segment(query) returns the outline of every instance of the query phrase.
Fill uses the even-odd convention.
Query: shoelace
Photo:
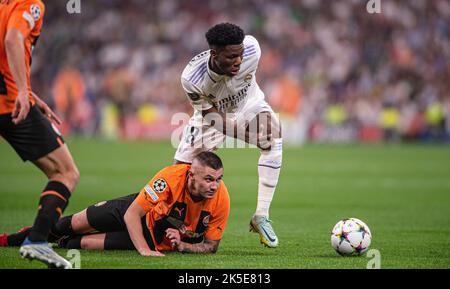
[[[260,222],[259,225],[265,228],[267,233],[269,233],[271,235],[275,235],[275,234],[271,225],[269,225],[273,222],[272,221],[266,218],[264,218],[263,221]]]
[[[35,246],[33,249],[38,252],[42,254],[51,255],[55,252],[49,247],[47,246]]]

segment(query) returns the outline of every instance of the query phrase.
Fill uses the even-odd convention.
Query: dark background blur
[[[258,39],[263,50],[256,79],[266,95],[266,99],[280,115],[284,126],[284,139],[290,144],[300,144],[304,142],[397,142],[401,141],[446,142],[450,140],[450,4],[448,0],[419,0],[405,1],[381,0],[381,14],[368,14],[365,0],[333,1],[306,0],[276,1],[231,1],[169,0],[159,1],[137,0],[81,0],[81,14],[69,14],[66,9],[66,0],[45,1],[46,10],[41,37],[33,54],[32,77],[32,89],[50,104],[64,120],[63,131],[65,135],[100,136],[108,138],[170,139],[171,130],[170,121],[173,114],[179,112],[191,113],[191,108],[181,88],[180,77],[182,70],[192,57],[208,48],[204,36],[208,28],[220,22],[233,22]]]

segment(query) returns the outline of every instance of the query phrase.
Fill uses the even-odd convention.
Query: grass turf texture
[[[199,255],[170,252],[163,258],[140,257],[136,251],[111,251],[107,252],[81,251],[81,268],[366,268],[370,257],[341,257],[330,247],[330,231],[337,221],[346,217],[357,217],[368,224],[373,235],[371,248],[381,251],[381,268],[450,268],[450,148],[445,146],[385,145],[368,146],[354,145],[344,146],[310,145],[302,148],[285,148],[282,172],[271,210],[271,218],[281,243],[277,249],[264,248],[259,243],[258,235],[248,232],[248,223],[255,209],[257,192],[257,163],[259,156],[257,149],[223,149],[219,151],[225,166],[225,181],[230,191],[231,211],[227,227],[218,252],[211,255]],[[81,172],[81,180],[65,214],[74,213],[96,202],[121,196],[137,191],[161,168],[171,163],[174,151],[169,143],[114,143],[97,140],[72,139],[68,141],[72,153]],[[45,177],[30,163],[23,163],[8,144],[0,142],[0,232],[13,232],[33,222],[40,192],[46,183]],[[36,261],[30,263],[19,257],[18,248],[0,248],[0,268],[45,268],[43,264]],[[66,256],[67,250],[56,249],[62,256]]]

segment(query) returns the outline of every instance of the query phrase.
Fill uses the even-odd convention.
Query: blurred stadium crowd
[[[108,137],[166,139],[173,129],[169,120],[175,112],[192,112],[181,88],[180,75],[184,67],[193,56],[208,48],[203,35],[211,25],[221,22],[234,22],[258,39],[263,49],[257,79],[271,105],[280,114],[284,124],[284,138],[290,143],[301,143],[305,141],[328,142],[371,142],[409,140],[434,141],[450,141],[450,2],[446,0],[422,0],[406,1],[382,0],[382,14],[368,14],[365,0],[331,1],[309,0],[271,1],[255,0],[237,1],[168,0],[160,1],[138,0],[111,0],[81,1],[81,14],[67,14],[65,1],[46,1],[45,27],[33,56],[32,77],[33,89],[53,106],[65,122],[62,130],[67,134],[93,135],[98,134]]]

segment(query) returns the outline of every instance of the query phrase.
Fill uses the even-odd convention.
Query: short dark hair
[[[217,170],[223,168],[223,165],[221,160],[215,153],[207,151],[204,151],[195,156],[194,159],[198,160],[202,165],[207,166],[215,170]]]
[[[222,23],[216,25],[209,29],[205,35],[207,41],[210,47],[210,48],[215,47],[223,47],[229,45],[237,45],[242,43],[245,37],[244,31],[238,26],[230,23]]]

